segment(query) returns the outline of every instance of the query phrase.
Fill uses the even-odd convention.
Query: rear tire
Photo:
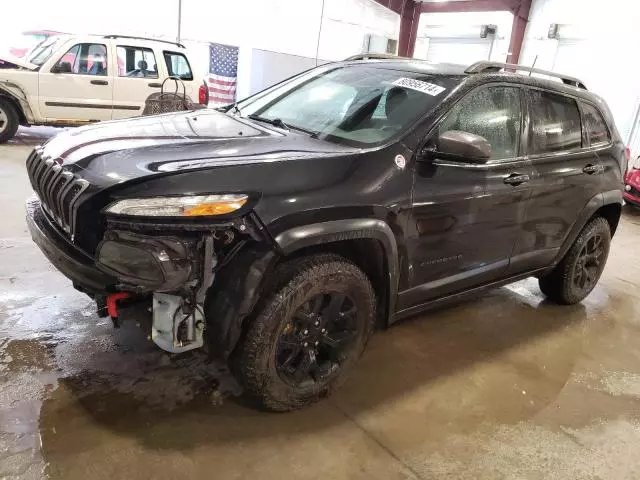
[[[257,315],[249,327],[235,359],[235,370],[249,397],[268,410],[277,411],[292,411],[313,403],[326,396],[344,381],[348,373],[361,355],[374,328],[375,314],[375,295],[369,279],[356,265],[337,255],[321,254],[292,260],[278,268],[273,279],[273,286],[259,305]]]
[[[0,98],[0,143],[4,143],[14,137],[19,127],[19,118],[14,106],[8,101],[6,99]]]
[[[580,233],[574,243],[560,263],[548,274],[539,278],[539,286],[543,294],[556,303],[568,305],[577,303],[584,299],[593,289],[597,283],[605,266],[609,251],[611,238],[611,231],[608,221],[601,217],[596,217],[589,222]]]

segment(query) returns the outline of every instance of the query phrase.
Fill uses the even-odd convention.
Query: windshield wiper
[[[252,120],[259,121],[270,124],[279,128],[282,128],[290,131],[290,127],[281,120],[282,119],[277,118],[273,119],[265,117],[255,114],[248,114],[248,118]]]
[[[313,138],[317,138],[318,132],[294,125],[288,124],[284,122],[279,118],[272,119],[260,116],[256,114],[251,114],[247,117],[252,120],[261,121],[270,124],[274,126],[288,130],[294,129],[308,134]]]

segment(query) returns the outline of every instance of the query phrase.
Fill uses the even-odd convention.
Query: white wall
[[[506,61],[512,28],[513,16],[509,11],[497,11],[492,12],[445,13],[430,13],[422,14],[419,21],[416,46],[414,53],[414,58],[426,58],[428,46],[428,39],[431,35],[444,36],[464,38],[473,37],[479,38],[481,25],[492,24],[498,26],[491,57],[492,61]]]
[[[192,52],[192,56],[198,59],[192,67],[203,74],[208,71],[208,42],[216,42],[239,46],[238,96],[243,97],[252,92],[252,85],[259,83],[251,76],[260,75],[260,65],[252,66],[252,48],[303,57],[301,68],[307,66],[309,58],[314,59],[318,50],[319,58],[326,60],[338,60],[361,52],[364,34],[371,33],[397,39],[399,35],[399,16],[371,0],[182,0],[182,40]],[[87,0],[3,0],[2,18],[12,18],[11,22],[5,22],[0,30],[0,42],[24,30],[37,29],[49,29],[77,33],[115,33],[154,37],[175,40],[178,32],[178,0],[111,0],[103,6]],[[323,5],[322,29],[319,36]]]
[[[531,66],[536,58],[536,67],[559,70],[563,73],[576,76],[583,80],[589,89],[605,98],[611,109],[624,140],[628,141],[640,96],[640,62],[635,60],[635,55],[640,49],[640,37],[636,34],[640,17],[640,2],[625,0],[608,0],[605,4],[600,0],[533,0],[529,24],[526,31],[520,63]],[[558,56],[558,42],[570,42],[577,45],[570,58]],[[560,40],[547,39],[547,35],[550,23],[560,24]]]

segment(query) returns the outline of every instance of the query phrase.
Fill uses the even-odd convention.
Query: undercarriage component
[[[179,353],[198,348],[203,346],[204,316],[203,308],[199,305],[192,307],[186,304],[183,298],[179,296],[159,293],[154,293],[153,300],[153,311],[152,340],[163,350],[173,353]]]

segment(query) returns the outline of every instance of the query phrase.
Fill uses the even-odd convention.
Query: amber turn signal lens
[[[186,216],[203,216],[220,215],[230,213],[239,209],[246,203],[246,199],[238,200],[239,201],[224,202],[206,203],[185,208],[183,215]]]

